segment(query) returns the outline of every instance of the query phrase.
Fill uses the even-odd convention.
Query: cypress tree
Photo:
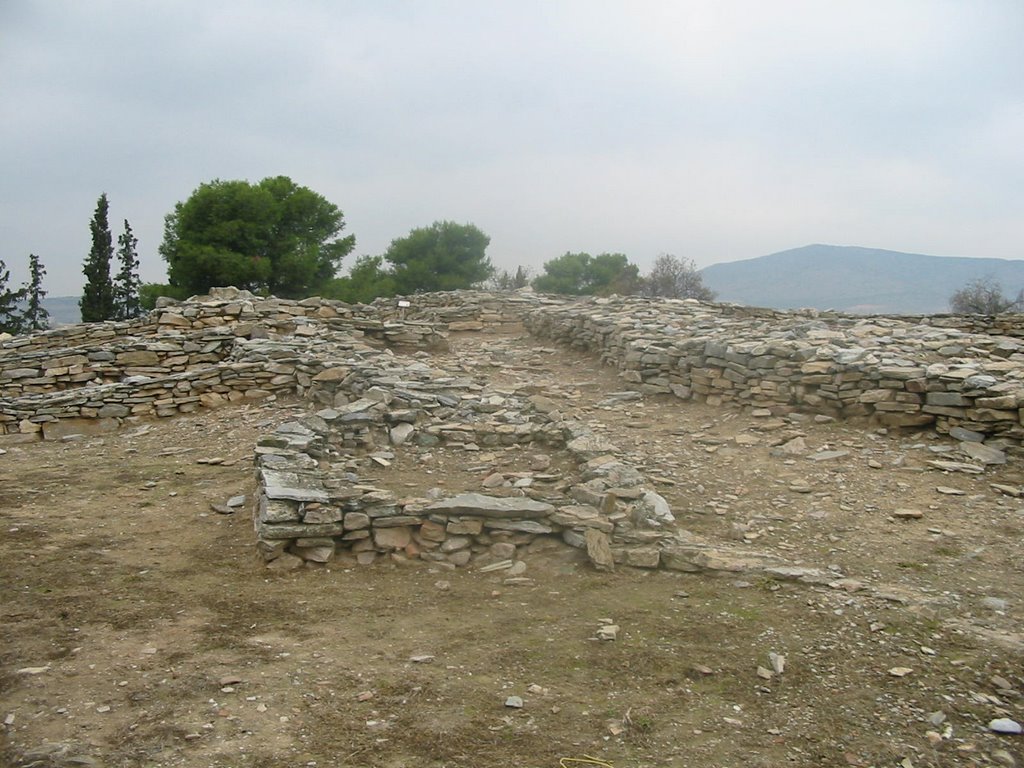
[[[7,288],[11,273],[4,262],[0,259],[0,332],[16,334],[22,331],[22,318],[18,310],[18,303],[24,298],[25,292],[24,288],[15,291]]]
[[[83,267],[83,272],[87,278],[79,304],[83,322],[96,322],[112,319],[115,315],[113,284],[110,275],[110,265],[113,255],[112,239],[108,222],[108,199],[104,192],[98,200],[96,209],[90,224],[92,247]]]
[[[46,269],[41,263],[38,256],[30,253],[29,262],[29,271],[30,277],[29,282],[24,289],[27,305],[22,318],[23,331],[30,331],[43,330],[49,327],[49,313],[42,305],[42,301],[47,292],[42,288],[42,280],[46,273]]]
[[[124,222],[124,232],[118,238],[118,257],[120,268],[114,282],[115,318],[120,319],[131,319],[139,316],[141,312],[140,296],[139,294],[141,282],[138,273],[139,262],[137,254],[137,246],[138,240],[134,236],[127,218]]]

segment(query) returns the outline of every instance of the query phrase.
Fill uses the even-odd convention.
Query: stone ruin
[[[276,396],[295,396],[308,403],[308,411],[260,438],[254,450],[258,491],[253,515],[257,548],[269,568],[284,569],[329,562],[343,554],[365,564],[385,556],[522,576],[521,556],[557,542],[584,550],[596,568],[626,566],[693,571],[758,571],[777,578],[828,579],[828,574],[793,567],[763,554],[717,547],[678,528],[668,505],[638,469],[617,459],[615,447],[520,390],[495,392],[473,376],[438,368],[431,352],[445,347],[452,332],[528,330],[534,337],[583,351],[618,369],[626,390],[616,396],[623,401],[643,395],[662,395],[750,409],[760,415],[782,417],[798,412],[914,429],[932,429],[961,441],[964,452],[981,466],[1021,451],[1024,393],[1024,317],[856,317],[808,311],[786,312],[700,302],[619,297],[575,300],[515,293],[455,292],[407,297],[408,308],[391,299],[357,306],[317,298],[295,301],[256,297],[235,289],[215,289],[209,296],[163,305],[143,319],[128,322],[78,325],[0,341],[0,444],[115,430],[124,424]],[[536,473],[531,482],[491,491],[404,497],[361,481],[351,468],[382,449],[468,444],[515,447],[558,454],[571,465],[569,481]]]

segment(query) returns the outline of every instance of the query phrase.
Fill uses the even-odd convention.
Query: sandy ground
[[[1022,765],[1023,737],[992,734],[986,725],[996,717],[1024,721],[1022,502],[990,487],[1024,485],[1021,458],[977,475],[937,472],[926,461],[954,457],[952,442],[933,435],[884,433],[867,426],[777,420],[660,397],[613,407],[599,404],[623,384],[592,360],[513,336],[465,335],[438,362],[486,377],[498,388],[529,387],[558,401],[566,414],[588,421],[654,480],[673,506],[680,526],[717,541],[761,549],[802,566],[832,569],[832,584],[778,582],[742,573],[713,576],[622,569],[596,574],[576,551],[558,547],[528,555],[529,585],[505,586],[500,575],[386,561],[364,568],[342,562],[286,574],[270,573],[257,561],[249,511],[220,515],[209,506],[254,491],[251,455],[255,438],[304,407],[283,400],[128,426],[115,435],[0,447],[0,574],[3,596],[0,620],[0,764],[14,766],[558,766],[588,756],[615,766],[889,766]],[[365,478],[408,495],[432,487],[474,491],[493,469],[525,467],[531,451],[508,448],[483,457],[457,450],[407,448],[388,468],[365,466]],[[595,632],[607,620],[621,627],[616,641],[597,641]],[[783,455],[776,447],[799,435],[808,451]],[[782,674],[772,671],[772,653],[786,657]],[[842,452],[838,458],[814,460],[822,450]],[[522,698],[522,708],[505,706],[510,695]]]

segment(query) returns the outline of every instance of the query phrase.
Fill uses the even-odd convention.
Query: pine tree
[[[46,294],[42,287],[42,281],[46,273],[46,269],[41,263],[38,256],[30,253],[29,262],[29,269],[30,279],[23,289],[27,306],[22,316],[23,331],[30,331],[43,330],[49,328],[49,313],[42,305],[42,301]]]
[[[128,220],[124,220],[124,233],[118,237],[118,258],[120,265],[119,271],[114,281],[113,289],[114,293],[115,317],[122,320],[138,317],[141,312],[141,308],[139,291],[141,283],[138,273],[139,262],[137,254],[137,246],[138,240],[134,236]]]
[[[108,199],[104,192],[98,200],[96,209],[90,225],[92,247],[83,268],[87,280],[79,303],[83,322],[96,322],[111,319],[115,316],[114,305],[113,286],[110,275],[110,265],[113,255],[112,239],[108,223]]]
[[[25,292],[24,288],[14,291],[7,288],[10,277],[10,273],[4,262],[0,259],[0,333],[7,333],[16,334],[22,331],[22,317],[18,309],[18,303],[24,298]]]

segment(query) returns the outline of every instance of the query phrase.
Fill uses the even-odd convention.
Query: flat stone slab
[[[318,477],[293,472],[265,468],[261,470],[265,495],[271,499],[284,499],[296,501],[306,501],[326,503],[330,501],[330,496],[323,488]]]
[[[493,497],[475,493],[465,493],[433,504],[425,508],[424,512],[446,515],[468,515],[489,518],[538,518],[547,516],[556,510],[553,505],[522,497]]]

